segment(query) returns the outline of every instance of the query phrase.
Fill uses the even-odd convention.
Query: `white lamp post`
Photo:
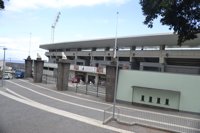
[[[116,100],[117,90],[118,74],[118,65],[117,50],[117,41],[118,27],[118,16],[119,12],[117,12],[117,16],[116,29],[115,44],[114,48],[114,52],[113,56],[114,60],[116,63],[116,73],[115,77],[116,75],[115,80],[114,94],[113,105],[113,119],[115,119],[115,110],[116,106],[115,108],[116,104]]]
[[[2,79],[2,88],[4,85],[4,81],[3,76],[5,72],[5,51],[8,49],[4,47],[3,46],[4,53],[3,62],[3,66]]]

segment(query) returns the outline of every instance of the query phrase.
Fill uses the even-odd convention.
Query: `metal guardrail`
[[[139,125],[145,127],[155,128],[157,129],[170,131],[174,132],[189,133],[200,133],[200,117],[198,118],[185,117],[177,115],[165,114],[149,111],[143,111],[135,109],[119,108],[118,106],[116,112],[116,117],[115,119],[118,123],[123,124],[130,126]],[[112,120],[112,114],[113,106],[110,107],[104,110],[104,113],[103,124],[105,124]]]
[[[117,106],[115,109],[116,113],[115,111],[115,117],[117,118],[113,118],[113,105],[109,107],[104,110],[104,113],[103,124],[106,124],[114,119],[117,120],[119,119],[120,110]]]

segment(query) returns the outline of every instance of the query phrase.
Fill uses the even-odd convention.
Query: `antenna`
[[[54,22],[51,27],[52,29],[51,36],[51,40],[53,44],[54,42],[54,35],[56,24],[58,23],[60,15],[61,15],[61,12],[59,11]]]

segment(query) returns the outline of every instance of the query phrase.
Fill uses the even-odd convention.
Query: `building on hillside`
[[[177,35],[171,34],[164,34],[162,35],[131,36],[129,37],[119,37],[117,45],[117,57],[120,67],[127,70],[120,70],[119,76],[118,93],[117,92],[118,100],[127,102],[143,104],[179,110],[200,113],[199,108],[191,109],[190,105],[184,104],[182,103],[188,103],[193,101],[190,99],[183,99],[183,97],[188,98],[192,98],[192,93],[188,93],[187,88],[181,86],[181,79],[177,80],[176,84],[174,83],[168,86],[170,77],[169,73],[173,73],[172,77],[175,81],[175,77],[180,78],[182,73],[185,82],[188,78],[188,85],[192,85],[191,90],[196,94],[200,93],[200,89],[197,89],[198,83],[194,84],[193,77],[186,77],[189,76],[195,76],[196,80],[200,78],[200,33],[197,39],[191,40],[184,43],[181,47],[177,46]],[[49,59],[49,63],[55,63],[62,58],[62,53],[63,51],[71,64],[70,68],[72,77],[79,75],[82,76],[84,82],[92,80],[98,81],[100,77],[105,79],[106,69],[105,71],[106,66],[112,61],[115,38],[109,38],[105,39],[87,40],[79,41],[48,44],[39,45],[41,49],[49,50],[45,54]],[[140,72],[143,73],[142,78],[149,74],[155,77],[149,77],[148,81],[140,79]],[[129,71],[127,76],[130,80],[125,81],[127,72],[124,76],[123,71]],[[131,78],[135,74],[131,74],[136,71],[138,77]],[[52,68],[49,66],[44,69],[50,69],[54,70],[56,67]],[[200,103],[198,103],[193,105],[200,107]],[[137,78],[137,82],[134,83],[133,79]],[[166,79],[164,82],[164,80],[160,81],[162,77]],[[198,99],[196,95],[193,100]],[[121,87],[126,85],[125,89]],[[157,100],[157,104],[155,104],[155,99]],[[162,71],[161,75],[157,74]],[[148,93],[150,89],[152,93]],[[170,103],[177,103],[175,105]],[[124,79],[120,78],[121,75]],[[150,73],[145,71],[151,71]],[[127,94],[127,96],[122,94]]]

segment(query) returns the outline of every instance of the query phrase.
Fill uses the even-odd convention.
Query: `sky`
[[[62,42],[83,40],[104,38],[115,37],[116,33],[116,24],[118,20],[117,37],[129,36],[133,36],[153,34],[173,33],[169,29],[169,27],[161,25],[158,19],[154,21],[154,27],[150,29],[145,25],[143,23],[145,17],[142,12],[141,7],[138,0],[9,0],[5,0],[5,9],[0,11],[0,60],[4,59],[3,58],[3,53],[2,46],[7,47],[6,54],[6,60],[11,61],[22,61],[30,55],[32,59],[36,59],[38,52],[44,61],[48,59],[45,55],[45,50],[39,48],[39,45],[52,43],[52,29],[51,27],[55,22],[58,12],[61,13],[55,27],[54,38],[54,42]],[[119,12],[117,20],[117,13],[115,12]]]

